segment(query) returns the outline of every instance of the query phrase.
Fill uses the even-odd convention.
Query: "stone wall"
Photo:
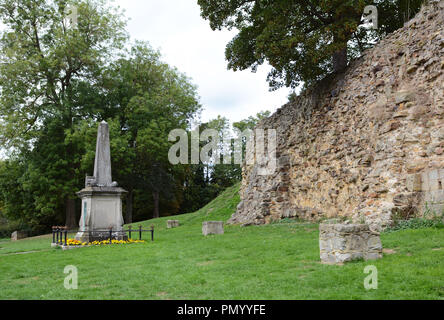
[[[390,224],[393,213],[405,214],[423,207],[429,196],[443,194],[437,190],[443,185],[434,182],[433,191],[420,181],[421,190],[414,190],[408,185],[419,176],[424,177],[427,172],[442,172],[444,165],[444,0],[432,2],[402,28],[391,34],[357,60],[351,63],[344,74],[324,80],[314,88],[307,89],[291,103],[285,105],[269,118],[263,121],[257,128],[277,130],[277,155],[278,168],[274,174],[262,176],[258,174],[259,165],[245,165],[243,169],[243,179],[240,193],[242,202],[229,222],[243,225],[268,223],[272,220],[293,217],[309,220],[316,220],[320,218],[346,216],[359,220],[363,219],[374,228],[380,228]]]

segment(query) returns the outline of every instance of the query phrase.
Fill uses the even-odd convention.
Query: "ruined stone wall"
[[[242,201],[229,223],[250,224],[261,224],[288,217],[296,217],[308,220],[345,216],[369,223],[378,228],[389,224],[394,213],[409,214],[416,208],[424,207],[425,203],[433,197],[435,204],[444,203],[443,177],[444,155],[444,0],[432,1],[412,20],[402,28],[391,34],[349,66],[345,73],[333,79],[327,79],[314,88],[306,90],[292,103],[285,105],[269,118],[260,123],[259,128],[277,130],[277,148],[278,168],[274,174],[262,176],[258,174],[259,165],[245,165],[243,169],[243,179],[240,193]],[[427,183],[424,177],[437,176],[432,184]]]

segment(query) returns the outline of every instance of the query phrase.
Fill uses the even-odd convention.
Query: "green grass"
[[[381,234],[384,248],[393,249],[392,254],[385,254],[383,259],[371,262],[359,261],[340,266],[330,266],[319,264],[318,225],[289,221],[263,226],[246,227],[226,226],[224,235],[203,237],[201,231],[202,222],[209,220],[227,220],[235,210],[239,198],[237,194],[239,186],[227,190],[211,203],[195,213],[178,216],[182,227],[166,230],[166,221],[171,218],[162,218],[141,223],[146,227],[155,226],[155,241],[142,244],[82,248],[66,251],[50,248],[50,237],[0,243],[0,299],[333,299],[444,299],[444,228],[428,228],[400,231]],[[66,265],[77,266],[79,274],[79,290],[66,290],[63,285],[66,275],[63,271]],[[378,269],[378,290],[364,290],[364,268],[368,265],[375,265]]]

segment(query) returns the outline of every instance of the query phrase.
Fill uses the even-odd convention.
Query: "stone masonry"
[[[444,170],[444,0],[431,0],[418,14],[402,28],[389,35],[373,48],[366,51],[360,59],[353,61],[344,73],[324,80],[316,86],[305,90],[292,102],[285,105],[269,118],[264,120],[257,127],[261,129],[275,129],[277,136],[277,170],[272,175],[261,175],[257,172],[263,164],[244,165],[241,189],[241,202],[229,223],[247,225],[268,223],[274,220],[293,217],[314,221],[322,218],[351,217],[355,222],[363,220],[376,231],[392,223],[393,214],[421,213],[426,204],[432,202],[436,210],[444,203],[442,170]]]
[[[354,260],[364,259],[365,260],[373,260],[382,258],[382,246],[379,234],[370,230],[368,225],[360,224],[340,224],[324,223],[320,225],[320,238],[319,242],[320,248],[320,254],[321,262],[327,264],[340,264]]]

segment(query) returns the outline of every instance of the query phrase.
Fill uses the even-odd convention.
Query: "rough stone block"
[[[321,262],[327,264],[342,264],[346,262],[358,259],[377,259],[382,257],[382,245],[379,234],[371,231],[368,225],[328,223],[324,223],[320,225],[320,237],[319,241]]]
[[[11,241],[15,241],[23,239],[27,237],[27,234],[24,232],[20,231],[16,231],[11,234]]]
[[[224,234],[224,225],[223,221],[206,221],[208,222],[203,222],[202,231],[203,235],[206,236],[212,234]]]
[[[180,223],[179,224],[179,220],[168,220],[167,223],[167,228],[169,229],[179,227]]]

